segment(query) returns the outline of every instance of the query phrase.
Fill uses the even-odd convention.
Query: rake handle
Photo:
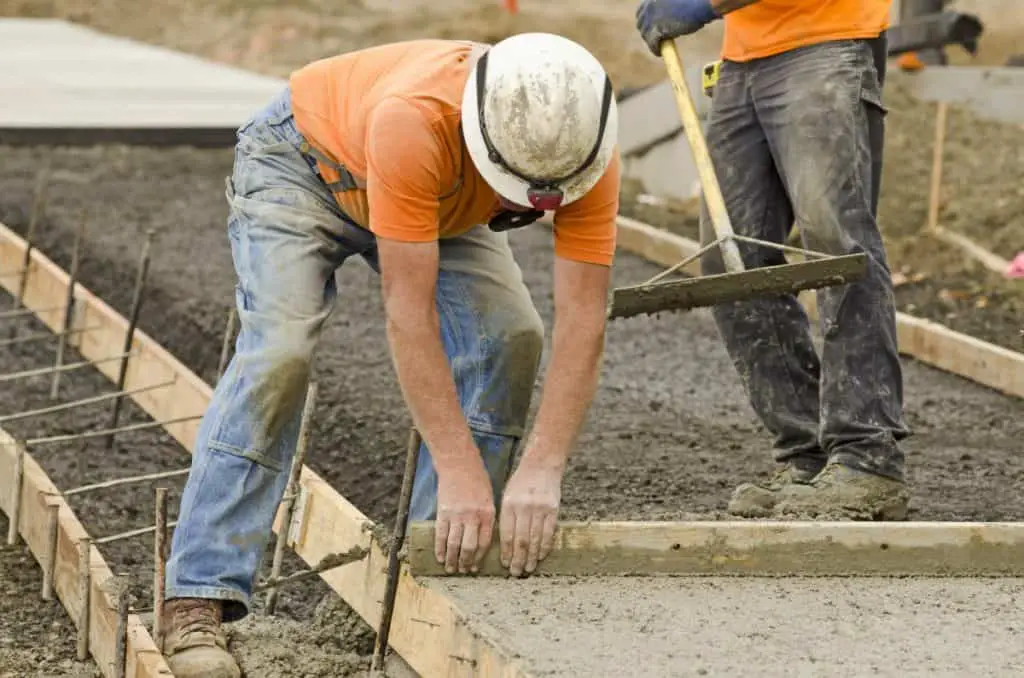
[[[686,81],[682,61],[675,44],[672,40],[664,40],[660,47],[661,56],[666,66],[682,121],[684,131],[692,151],[715,234],[718,240],[727,272],[737,273],[745,270],[736,242],[732,238],[734,232],[725,204],[696,109]]]

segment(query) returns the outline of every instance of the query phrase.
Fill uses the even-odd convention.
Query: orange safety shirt
[[[724,41],[721,55],[723,59],[741,62],[773,55],[804,46],[835,40],[869,38],[876,37],[889,26],[891,0],[762,0],[724,15]]]
[[[498,197],[474,167],[459,132],[463,91],[474,62],[470,58],[476,42],[427,39],[389,44],[319,60],[294,72],[290,78],[293,113],[299,130],[309,144],[345,166],[364,188],[335,193],[339,206],[353,221],[381,237],[410,242],[425,242],[458,235],[490,220],[499,210]],[[555,254],[560,257],[610,266],[614,256],[620,181],[619,157],[617,151],[607,171],[588,194],[554,213]],[[334,181],[338,173],[318,161],[324,179]]]

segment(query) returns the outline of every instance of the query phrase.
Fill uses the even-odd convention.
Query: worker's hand
[[[710,0],[642,0],[636,10],[636,25],[645,43],[656,56],[660,56],[660,46],[663,41],[696,32],[706,25],[720,17],[711,4]]]
[[[562,470],[532,463],[525,457],[510,479],[504,491],[499,521],[500,539],[500,557],[503,566],[509,568],[510,574],[519,577],[525,572],[530,575],[550,552],[553,544],[561,495]]]
[[[447,574],[476,572],[491,542],[495,517],[495,509],[491,483],[483,464],[476,455],[477,463],[467,464],[468,468],[439,473],[438,481],[437,512],[435,524],[435,556],[438,562],[444,564]]]

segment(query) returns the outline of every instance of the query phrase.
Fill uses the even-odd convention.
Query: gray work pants
[[[794,296],[767,297],[715,306],[713,314],[729,354],[743,382],[754,410],[775,437],[776,461],[790,461],[802,467],[820,466],[829,458],[856,468],[902,480],[905,460],[897,442],[909,435],[902,416],[903,386],[896,336],[894,295],[886,256],[875,218],[881,170],[882,124],[881,75],[875,64],[884,53],[884,40],[845,40],[814,45],[746,63],[724,62],[715,88],[707,140],[734,230],[740,234],[782,244],[795,223],[807,248],[836,255],[864,252],[870,257],[866,276],[853,284],[819,290],[818,301],[825,347],[820,358],[813,347],[807,315]],[[782,253],[769,248],[740,244],[746,268],[784,263]],[[716,250],[701,262],[705,275],[725,272]],[[709,242],[714,236],[705,204],[701,217],[702,241]]]

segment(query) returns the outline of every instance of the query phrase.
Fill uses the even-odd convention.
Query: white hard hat
[[[548,211],[581,198],[600,180],[612,158],[617,140],[617,108],[610,80],[598,60],[582,46],[566,38],[548,33],[523,33],[500,41],[481,56],[470,74],[463,93],[462,110],[463,133],[472,160],[486,182],[503,198],[518,205]]]

